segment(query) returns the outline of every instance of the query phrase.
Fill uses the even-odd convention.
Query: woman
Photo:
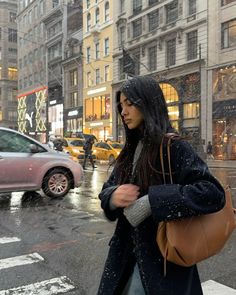
[[[174,184],[163,184],[163,176],[160,161],[160,145],[163,139],[164,162],[167,163],[165,135],[174,131],[169,121],[166,103],[159,85],[152,77],[136,77],[124,83],[117,95],[118,109],[122,119],[126,135],[126,143],[116,162],[114,169],[109,179],[104,185],[100,194],[101,204],[107,218],[112,221],[118,220],[115,232],[109,244],[110,248],[99,288],[98,294],[123,294],[136,295],[140,294],[175,295],[202,295],[202,290],[196,265],[191,267],[183,267],[167,262],[167,272],[164,276],[164,261],[156,242],[157,227],[159,222],[214,212],[219,210],[225,205],[224,191],[220,184],[210,173],[205,163],[201,160],[188,143],[178,138],[172,139],[171,148],[171,160],[173,180]]]

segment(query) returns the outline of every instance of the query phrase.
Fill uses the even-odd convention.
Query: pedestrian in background
[[[49,148],[54,149],[54,144],[55,136],[54,135],[50,135],[48,143]]]
[[[167,221],[219,211],[224,205],[224,189],[210,173],[206,163],[202,160],[188,143],[178,137],[172,139],[170,150],[173,179],[173,184],[169,184],[164,184],[162,170],[160,163],[160,146],[163,141],[164,162],[168,168],[166,134],[174,131],[169,120],[167,106],[161,89],[158,83],[151,77],[135,77],[125,81],[117,95],[118,110],[121,116],[126,136],[125,146],[118,157],[110,177],[104,185],[100,194],[101,205],[107,218],[112,222],[118,219],[114,235],[109,243],[110,247],[99,287],[98,294],[107,295],[117,294],[128,295],[142,295],[146,294],[155,295],[202,295],[202,289],[196,265],[189,267],[182,267],[167,261],[166,276],[164,276],[164,260],[156,242],[158,223],[162,221]],[[167,167],[166,179],[170,183]]]
[[[84,156],[83,169],[86,170],[86,163],[88,157],[93,168],[97,168],[94,163],[92,153],[92,148],[94,143],[94,139],[91,135],[86,141],[83,147],[84,151]]]
[[[213,160],[214,159],[213,152],[213,147],[210,140],[209,142],[208,140],[207,151],[207,159],[209,159]]]

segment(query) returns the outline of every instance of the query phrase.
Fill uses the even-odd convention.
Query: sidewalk
[[[236,169],[236,160],[206,160],[207,163],[210,168],[231,168]]]

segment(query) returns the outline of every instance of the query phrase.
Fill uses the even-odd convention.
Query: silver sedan
[[[17,131],[11,129],[0,127],[0,192],[29,191],[43,190],[44,194],[50,197],[64,197],[69,191],[69,190],[80,185],[81,183],[83,174],[81,165],[73,160],[70,156],[65,153],[55,151],[35,140]]]

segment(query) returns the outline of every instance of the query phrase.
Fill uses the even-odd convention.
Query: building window
[[[167,68],[169,66],[175,65],[176,61],[176,39],[172,39],[166,42],[166,64]]]
[[[157,67],[157,46],[153,46],[149,48],[148,50],[148,54],[149,70],[151,71],[155,71]]]
[[[99,8],[96,8],[95,17],[95,24],[98,24],[100,20],[100,13]]]
[[[70,85],[72,86],[76,86],[78,83],[78,74],[76,69],[71,71],[70,72]]]
[[[95,59],[99,59],[100,57],[99,44],[99,43],[98,41],[95,45]]]
[[[91,72],[87,72],[87,87],[90,87],[92,85],[91,76]]]
[[[183,126],[184,128],[193,127],[198,127],[199,125],[199,103],[193,102],[195,103],[187,103],[183,105],[183,121],[184,119]]]
[[[106,82],[110,80],[110,69],[109,65],[106,65],[104,69],[104,78]]]
[[[59,4],[59,0],[53,0],[53,8],[57,7]]]
[[[109,55],[109,38],[106,38],[104,41],[104,54],[105,56]]]
[[[189,0],[188,3],[188,15],[192,15],[196,13],[196,0]]]
[[[236,1],[236,0],[221,0],[221,6],[223,6],[231,3]]]
[[[16,20],[16,13],[14,12],[10,12],[9,15],[9,21],[11,22],[15,22]]]
[[[105,5],[105,21],[106,23],[109,19],[109,2],[106,2]]]
[[[49,61],[50,61],[58,57],[61,57],[62,53],[62,44],[60,43],[58,43],[52,46],[48,49],[48,57]],[[41,54],[43,54],[43,52],[42,52],[43,50],[41,50]]]
[[[187,60],[189,60],[196,59],[197,57],[197,50],[198,46],[197,42],[198,44],[197,37],[197,31],[195,31],[197,30],[193,31],[187,34]]]
[[[8,41],[13,43],[17,43],[17,31],[14,29],[9,28],[8,31]]]
[[[39,14],[41,17],[44,13],[44,9],[45,11],[44,6],[45,8],[44,2],[45,1],[41,0],[39,4]]]
[[[15,48],[8,48],[8,53],[11,55],[17,55],[17,49]]]
[[[142,33],[142,18],[140,18],[132,22],[133,32],[133,38],[139,37]]]
[[[123,13],[125,10],[125,0],[120,0],[120,13]]]
[[[155,4],[159,3],[159,0],[149,0],[148,4],[149,2],[149,6],[151,6]]]
[[[173,86],[167,83],[160,83],[160,86],[163,92],[165,99],[165,100],[167,104],[172,103],[174,103],[179,101],[178,93],[177,92]]]
[[[183,118],[186,119],[198,118],[199,116],[199,103],[195,103],[197,102],[193,103],[187,103],[182,106],[184,106],[183,111]]]
[[[231,47],[236,46],[236,19],[222,24],[221,35],[221,43],[222,49]]]
[[[174,22],[178,19],[178,0],[174,0],[174,1],[167,5],[166,6],[166,24],[168,24]]]
[[[136,14],[142,11],[142,0],[133,0],[133,14]]]
[[[89,47],[88,46],[86,50],[87,52],[87,63],[90,63],[91,59],[91,48]]]
[[[90,0],[88,0],[86,1],[87,9],[90,7]]]
[[[96,85],[100,83],[100,69],[96,69],[95,71],[96,77],[95,76],[96,81],[95,79],[96,82]]]
[[[120,43],[118,44],[123,45],[125,42],[125,27],[123,26],[119,28],[119,41]]]
[[[8,79],[11,80],[17,81],[18,73],[17,69],[15,68],[8,68]]]
[[[78,105],[78,92],[72,92],[71,94],[70,92],[69,107],[77,107]]]
[[[91,16],[90,12],[87,16],[87,32],[89,32],[91,28]]]
[[[156,10],[148,14],[148,20],[149,28],[149,32],[158,28],[159,24],[159,10]]]

